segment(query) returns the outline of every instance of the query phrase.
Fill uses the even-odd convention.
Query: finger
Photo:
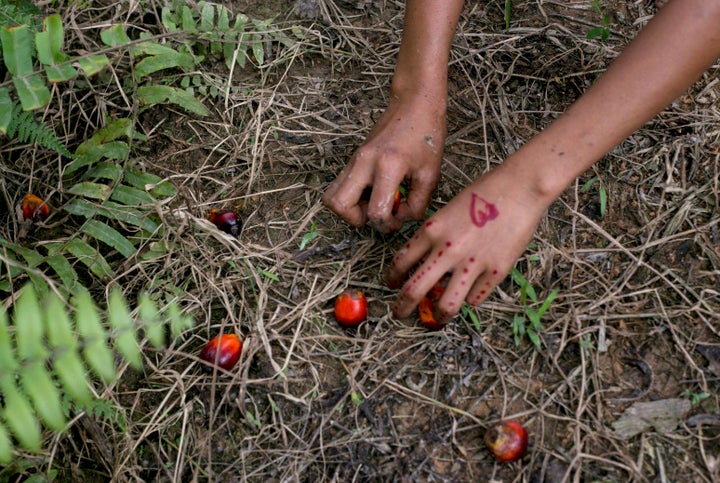
[[[395,218],[393,211],[393,207],[395,199],[395,194],[404,177],[404,173],[392,167],[391,169],[376,173],[373,183],[371,195],[367,209],[367,215],[370,224],[380,232],[385,233],[399,229],[402,225],[402,221]],[[390,166],[398,166],[403,164],[390,161]]]
[[[423,236],[422,231],[418,231],[404,246],[397,251],[386,273],[386,281],[389,288],[394,289],[398,289],[407,278],[410,271],[428,252],[431,247],[431,242],[427,237]]]
[[[359,203],[363,191],[370,183],[370,177],[363,168],[351,162],[329,186],[326,190],[323,196],[323,203],[329,208],[344,219],[349,223],[355,226],[361,226],[367,222],[366,204]]]
[[[434,285],[440,281],[451,268],[450,264],[451,256],[445,253],[449,245],[447,245],[442,249],[432,252],[405,283],[400,290],[398,297],[392,309],[395,316],[400,318],[409,316],[422,298],[432,289]]]
[[[437,185],[439,177],[439,170],[424,172],[419,173],[412,178],[406,199],[406,209],[401,208],[398,212],[397,218],[404,221],[409,219],[420,220],[424,218],[426,209],[429,204],[432,193]]]
[[[434,315],[437,322],[442,325],[449,323],[459,312],[463,303],[474,285],[475,281],[482,272],[480,265],[473,256],[467,259],[462,261],[457,269],[455,269],[440,299],[435,305],[435,310]]]
[[[501,275],[497,268],[490,268],[482,273],[476,280],[467,295],[466,300],[470,305],[477,306],[481,304],[485,301],[492,291],[503,279],[505,275]]]

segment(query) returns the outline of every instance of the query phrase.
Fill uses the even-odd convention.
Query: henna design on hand
[[[499,214],[499,212],[495,206],[474,193],[472,193],[471,196],[470,215],[472,223],[479,228],[483,227],[488,222],[496,218]]]

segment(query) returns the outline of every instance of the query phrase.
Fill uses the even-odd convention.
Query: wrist
[[[419,104],[423,105],[423,108],[436,115],[445,116],[447,109],[447,80],[446,76],[433,78],[424,78],[400,72],[396,72],[390,88],[391,102],[395,102]]]

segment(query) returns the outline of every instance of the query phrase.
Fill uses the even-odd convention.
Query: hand
[[[464,300],[472,305],[479,305],[505,277],[525,249],[549,202],[541,199],[531,187],[524,185],[523,177],[514,175],[512,167],[502,165],[479,179],[460,193],[426,222],[406,245],[397,252],[387,274],[388,285],[392,288],[402,287],[393,308],[393,315],[399,318],[407,317],[431,288],[449,272],[450,277],[445,290],[435,308],[435,319],[444,325],[458,313]],[[415,271],[409,276],[410,271],[416,266]]]
[[[441,157],[446,132],[445,121],[446,100],[417,93],[401,97],[393,96],[388,107],[364,143],[355,153],[348,164],[330,185],[323,196],[324,204],[355,227],[368,223],[383,234],[399,229],[405,220],[423,218],[432,193],[438,182]],[[392,213],[394,194],[403,180],[410,180],[409,190],[405,201],[400,206],[396,214]],[[373,188],[368,202],[362,199],[363,192],[369,187]]]

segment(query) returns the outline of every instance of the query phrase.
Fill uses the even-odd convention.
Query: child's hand
[[[549,201],[542,201],[533,188],[523,185],[525,177],[512,174],[513,168],[502,165],[479,179],[460,193],[426,222],[406,245],[398,251],[387,273],[388,284],[392,289],[402,287],[393,308],[394,315],[400,318],[409,316],[424,295],[449,272],[451,276],[443,295],[436,305],[436,321],[446,324],[458,313],[464,300],[473,305],[479,305],[504,278],[526,248]]]
[[[381,232],[385,233],[399,229],[404,221],[410,219],[422,219],[432,192],[438,183],[440,162],[445,135],[445,99],[434,100],[420,94],[400,98],[393,97],[387,109],[375,126],[365,142],[356,152],[348,164],[328,188],[323,197],[323,203],[355,227],[368,223]],[[396,214],[392,212],[395,191],[404,180],[410,180],[410,185],[406,200],[400,206]],[[364,189],[372,187],[369,201],[361,199]]]

